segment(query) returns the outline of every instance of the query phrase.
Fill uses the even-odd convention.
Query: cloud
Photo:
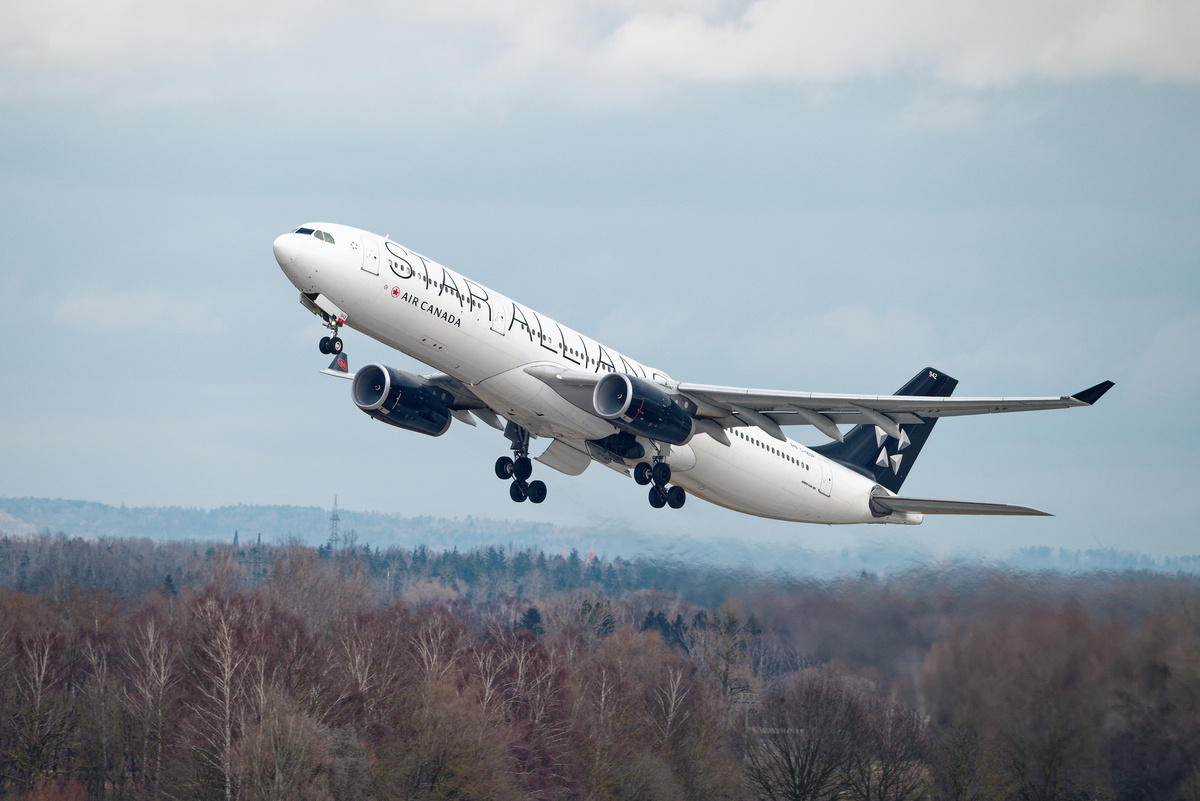
[[[834,4],[817,0],[757,0],[738,19],[717,23],[696,12],[646,12],[631,17],[604,43],[600,53],[603,64],[612,71],[692,82],[737,82],[755,80],[794,82],[831,82],[898,72],[925,73],[949,84],[973,87],[1005,85],[1024,79],[1072,80],[1114,76],[1195,81],[1200,78],[1200,51],[1193,45],[1200,30],[1200,5],[1168,0],[1114,0],[1049,3],[1026,1],[999,4],[974,0],[920,0],[903,4],[881,0],[846,0]]]
[[[603,0],[567,3],[544,0],[405,2],[372,5],[184,0],[176,3],[3,0],[6,22],[0,32],[0,96],[27,97],[95,92],[165,102],[203,92],[218,100],[237,95],[294,103],[297,116],[322,95],[316,89],[340,88],[339,105],[348,98],[441,98],[450,105],[531,95],[587,104],[625,102],[679,86],[765,82],[818,85],[900,73],[964,88],[1004,86],[1027,80],[1070,81],[1112,77],[1200,82],[1200,4],[1186,0],[1016,0],[1004,4],[977,0],[840,0],[758,0],[748,3]]]
[[[143,331],[175,331],[191,333],[215,333],[223,328],[222,321],[206,301],[190,298],[181,298],[164,293],[151,291],[129,292],[117,291],[67,297],[55,305],[51,320],[57,325],[102,333],[111,333],[136,329]]]

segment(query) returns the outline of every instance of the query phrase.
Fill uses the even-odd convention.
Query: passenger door
[[[377,243],[373,240],[364,237],[364,259],[362,269],[375,275],[379,275],[379,255]]]

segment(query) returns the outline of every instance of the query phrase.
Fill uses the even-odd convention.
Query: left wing
[[[779,440],[786,440],[780,426],[805,424],[814,426],[836,441],[844,440],[837,424],[873,424],[896,439],[901,439],[900,424],[922,424],[930,418],[1091,406],[1115,384],[1109,380],[1074,394],[1052,397],[998,397],[954,398],[946,396],[907,395],[850,395],[752,389],[673,382],[661,386],[697,421],[707,422],[706,430],[751,425],[759,427]],[[605,374],[561,370],[554,366],[536,365],[525,368],[526,372],[537,377],[580,408],[588,408],[591,403],[591,392]],[[925,374],[935,382],[939,377],[937,371],[927,367]]]

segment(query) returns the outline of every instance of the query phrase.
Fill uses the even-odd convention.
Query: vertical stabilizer
[[[898,492],[936,422],[937,418],[922,418],[922,424],[900,424],[901,439],[894,438],[873,424],[860,424],[851,429],[841,443],[830,443],[812,448],[815,452],[841,463],[871,478],[892,492]],[[925,368],[899,390],[894,395],[949,397],[956,388],[958,381],[932,368]]]

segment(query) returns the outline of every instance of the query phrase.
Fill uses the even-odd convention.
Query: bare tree
[[[685,641],[688,650],[703,671],[716,681],[726,702],[730,703],[742,696],[755,692],[758,684],[753,674],[753,643],[761,633],[753,630],[740,620],[733,608],[724,607],[711,617],[704,613],[699,614],[688,631]]]
[[[409,640],[418,670],[425,681],[439,682],[444,680],[457,668],[464,649],[461,639],[461,622],[447,614],[434,612],[427,615],[414,634],[410,636]]]
[[[942,725],[956,725],[968,710],[979,716],[979,727],[1015,796],[1032,801],[1053,801],[1104,794],[1105,780],[1100,738],[1104,722],[1104,643],[1112,634],[1094,628],[1086,613],[1078,607],[1052,609],[1029,605],[1021,615],[1002,615],[958,632],[934,645],[926,662],[922,683],[927,699]]]
[[[291,542],[275,550],[271,560],[271,578],[267,585],[267,595],[281,607],[307,622],[311,631],[323,632],[369,608],[369,598],[367,575],[358,562],[334,564],[319,558],[313,549]]]
[[[110,653],[111,641],[97,632],[90,632],[81,638],[78,648],[85,673],[76,701],[79,714],[77,740],[81,771],[91,792],[102,796],[110,790],[123,795],[129,778],[129,763],[135,756],[131,743],[130,720],[122,703],[121,690],[114,665],[120,655]]]
[[[912,801],[926,796],[930,786],[930,771],[926,761],[928,749],[928,737],[925,724],[916,713],[893,699],[864,696],[858,699],[859,710],[853,717],[861,728],[850,751],[847,766],[847,788],[851,797],[860,801]]]
[[[352,691],[358,695],[368,716],[375,716],[381,706],[393,696],[398,684],[410,675],[408,667],[404,662],[404,631],[402,624],[408,623],[393,614],[383,619],[379,613],[371,615],[361,615],[337,633],[339,663],[349,678]]]
[[[690,682],[686,678],[687,670],[683,664],[666,666],[663,681],[653,688],[653,704],[649,718],[651,726],[654,731],[660,747],[666,749],[671,746],[678,732],[691,716],[692,712],[687,703],[692,690]]]
[[[162,788],[163,746],[168,713],[167,702],[168,695],[179,681],[178,650],[161,623],[151,614],[136,628],[125,649],[123,701],[135,720],[141,735],[140,762],[140,786],[151,795],[158,795]]]
[[[745,762],[747,777],[761,798],[777,801],[823,801],[841,798],[847,787],[847,767],[856,748],[859,712],[856,695],[844,680],[817,670],[805,670],[789,684],[768,694],[753,715],[745,732]]]
[[[223,597],[210,594],[198,601],[194,613],[202,632],[196,655],[197,699],[192,708],[195,718],[197,738],[193,746],[200,756],[217,771],[226,801],[233,801],[235,786],[234,745],[246,708],[246,678],[252,662],[245,629],[254,625],[244,606]]]
[[[59,663],[59,637],[55,631],[43,629],[17,641],[14,677],[17,703],[9,725],[12,726],[10,752],[7,756],[9,778],[26,787],[32,787],[41,779],[54,774],[59,757],[59,750],[64,747],[71,730],[69,713],[61,698],[61,667]]]
[[[238,778],[238,796],[247,801],[274,801],[279,798],[300,801],[325,801],[333,798],[329,781],[334,770],[333,736],[329,730],[300,711],[271,688],[256,709],[256,720],[245,727],[244,733],[235,746],[231,761]]]

